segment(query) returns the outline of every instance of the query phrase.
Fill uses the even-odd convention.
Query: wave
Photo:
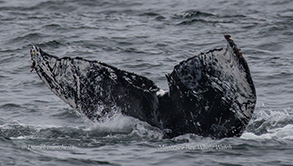
[[[209,13],[196,10],[189,10],[182,12],[180,14],[176,14],[172,17],[175,19],[183,19],[181,18],[185,19],[188,18],[203,17],[207,17],[216,16],[213,14]]]
[[[252,120],[248,126],[246,132],[240,138],[247,139],[292,139],[293,131],[293,112],[292,108],[278,109],[280,110],[274,109],[266,109],[266,105],[258,106],[259,107],[265,107],[263,108],[257,109]]]
[[[71,141],[78,145],[80,141],[85,140],[90,142],[97,139],[104,140],[104,139],[117,140],[150,139],[162,139],[163,135],[162,131],[146,123],[134,118],[119,114],[115,116],[107,119],[102,122],[97,122],[85,121],[85,125],[76,127],[68,126],[42,125],[29,125],[21,123],[16,121],[8,123],[3,122],[0,126],[0,132],[1,136],[11,139],[24,140],[32,140],[39,141],[37,140],[50,141],[57,139],[61,141],[65,139],[70,142]]]
[[[109,139],[114,140],[135,140],[139,139],[156,140],[163,140],[163,131],[137,119],[119,114],[107,119],[102,122],[94,122],[84,119],[84,124],[75,127],[69,126],[39,125],[29,125],[16,122],[10,122],[8,123],[4,121],[0,123],[0,134],[6,138],[15,139],[31,139],[35,140],[44,139],[62,139],[69,138],[73,140]],[[241,137],[241,139],[293,139],[293,116],[291,107],[283,110],[270,110],[256,111],[253,119],[248,126],[246,132]],[[206,141],[213,140],[192,134],[185,134],[171,139],[176,142],[192,142],[201,140]],[[69,110],[68,116],[65,112],[52,116],[57,116],[63,119],[68,117],[81,118],[72,114]],[[19,105],[7,104],[1,106],[2,109],[8,107],[22,107]]]
[[[289,124],[285,126],[284,127],[272,129],[268,129],[268,132],[260,135],[256,135],[255,133],[250,132],[246,132],[240,137],[243,139],[255,140],[258,139],[274,139],[289,140],[293,140],[293,124]]]
[[[33,33],[29,33],[22,35],[21,35],[10,40],[7,44],[12,44],[19,43],[21,42],[26,43],[32,40],[37,40],[41,38],[45,38],[47,36],[44,36],[44,35],[40,33],[36,33],[32,32]]]
[[[46,42],[44,42],[37,45],[43,48],[49,47],[50,48],[57,48],[61,46],[63,46],[67,45],[59,41],[55,40],[51,40]]]

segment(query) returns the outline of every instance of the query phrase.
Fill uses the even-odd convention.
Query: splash
[[[255,112],[253,120],[249,124],[246,133],[245,131],[241,137],[241,138],[246,139],[293,139],[293,120],[292,108],[288,108],[279,110],[269,109],[264,105],[259,109],[262,109]]]

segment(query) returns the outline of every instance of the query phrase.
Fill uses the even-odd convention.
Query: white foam
[[[92,123],[94,124],[87,129],[88,130],[94,130],[96,129],[110,131],[123,131],[131,129],[135,126],[137,119],[127,116],[125,116],[120,113],[110,118],[104,119],[106,120],[102,122],[98,122]]]
[[[270,129],[267,133],[261,135],[257,135],[253,133],[249,132],[245,132],[241,137],[243,139],[247,139],[249,140],[254,139],[252,140],[259,139],[291,139],[289,140],[293,139],[293,125],[291,124],[289,124],[281,128]]]
[[[93,130],[100,130],[110,132],[126,132],[130,134],[131,135],[135,135],[140,137],[155,138],[162,139],[163,135],[163,132],[159,129],[155,127],[153,127],[147,123],[139,120],[135,118],[129,116],[123,115],[120,113],[113,117],[105,119],[105,121],[101,122],[96,122],[91,126],[84,130],[92,131]]]
[[[162,139],[164,134],[163,135],[163,131],[155,127],[154,127],[147,123],[146,122],[138,121],[133,130],[131,134],[129,135],[138,135],[140,137],[145,137],[149,138]]]
[[[292,108],[287,108],[279,110],[266,109],[266,106],[263,104],[257,106],[262,109],[257,111],[254,114],[254,118],[250,123],[249,125],[258,124],[256,125],[259,126],[255,128],[253,132],[244,132],[241,138],[246,139],[293,139],[293,124],[291,124],[293,116],[292,112]],[[265,131],[263,130],[267,131],[266,133],[258,135],[259,134],[254,134],[260,131]]]

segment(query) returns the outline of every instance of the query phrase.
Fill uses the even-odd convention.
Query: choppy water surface
[[[86,1],[68,0],[64,1],[2,0],[0,6],[0,165],[180,165],[292,165],[293,145],[293,44],[293,0],[250,0],[232,1],[220,0],[216,1],[180,0],[169,1],[165,0],[159,1],[155,0],[143,1],[112,0]],[[187,58],[210,49],[226,46],[223,34],[231,34],[246,56],[257,91],[258,100],[254,115],[245,133],[239,138],[230,138],[219,140],[214,140],[186,134],[173,139],[162,139],[161,131],[137,120],[120,115],[103,123],[94,123],[79,115],[51,92],[41,81],[35,73],[30,73],[30,65],[29,47],[35,44],[52,54],[61,57],[67,56],[74,57],[78,56],[93,60],[98,60],[145,76],[155,81],[161,88],[168,89],[164,74],[172,71],[174,65]]]

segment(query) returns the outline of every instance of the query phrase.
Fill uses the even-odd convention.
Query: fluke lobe
[[[240,136],[243,132],[252,116],[256,102],[256,92],[247,63],[241,51],[229,35],[224,35],[227,42],[227,48],[216,49],[194,56],[176,65],[171,73],[166,75],[169,86],[169,91],[165,92],[155,85],[155,83],[147,78],[130,72],[124,71],[110,65],[96,61],[90,61],[79,57],[75,58],[66,57],[60,58],[51,55],[41,50],[38,46],[33,46],[30,51],[32,62],[32,67],[51,91],[76,110],[90,119],[94,121],[101,121],[120,112],[125,115],[137,118],[163,130],[166,137],[170,138],[187,133],[192,133],[207,137],[218,138]]]

